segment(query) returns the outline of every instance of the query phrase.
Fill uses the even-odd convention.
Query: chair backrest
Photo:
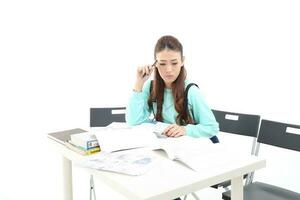
[[[258,130],[260,122],[260,116],[258,115],[254,115],[238,113],[215,110],[212,110],[215,116],[216,120],[219,124],[220,131],[233,134],[248,136],[255,138],[257,137]]]
[[[299,151],[300,151],[300,125],[296,125],[278,122],[262,119],[258,137],[258,143],[262,143],[279,147],[292,150]]]
[[[261,144],[271,145],[272,146],[279,147],[290,150],[300,151],[300,125],[296,125],[279,122],[263,119],[262,118],[259,131],[257,141],[255,152],[255,156],[259,154],[259,152]],[[254,178],[252,173],[251,180],[255,179]]]
[[[249,136],[253,138],[251,150],[251,155],[255,155],[257,135],[258,135],[258,131],[260,123],[260,116],[258,115],[247,114],[230,112],[217,110],[212,110],[215,116],[216,120],[219,124],[219,128],[221,132],[223,132],[231,134],[245,136]],[[246,183],[248,183],[252,182],[254,174],[250,173],[247,177]]]
[[[125,122],[125,111],[126,107],[112,107],[110,108],[90,108],[90,127],[101,127],[106,126],[113,122]]]

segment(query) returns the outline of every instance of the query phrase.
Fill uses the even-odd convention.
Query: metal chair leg
[[[94,196],[94,200],[96,200],[96,196],[94,184],[93,177],[93,175],[90,175],[90,200],[92,200]]]
[[[191,193],[193,197],[197,200],[201,200],[200,199],[194,192],[192,193]]]
[[[191,193],[190,193],[196,200],[200,200],[200,198],[193,192]],[[184,198],[184,200],[186,200],[188,195],[185,195]]]

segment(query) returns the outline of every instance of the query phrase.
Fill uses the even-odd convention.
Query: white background
[[[113,0],[107,1],[81,1],[75,0],[29,1],[1,0],[0,5],[0,120],[1,127],[0,152],[0,199],[62,199],[61,167],[60,158],[47,144],[46,134],[50,132],[78,127],[87,127],[89,123],[89,107],[122,106],[126,104],[134,83],[135,70],[138,65],[151,64],[153,60],[153,51],[155,43],[160,36],[167,34],[175,35],[183,43],[188,78],[199,85],[210,106],[215,109],[254,114],[259,114],[268,119],[296,124],[300,124],[299,90],[300,42],[300,1],[276,0],[230,1],[132,1]],[[269,161],[266,169],[260,171],[256,177],[300,192],[299,181],[300,154],[294,152],[287,154],[281,150],[275,151],[267,149],[261,152],[275,160]],[[87,199],[89,176],[80,169],[74,169],[74,199]],[[122,197],[97,182],[97,193],[109,199],[122,199]],[[296,156],[295,160],[288,156]]]

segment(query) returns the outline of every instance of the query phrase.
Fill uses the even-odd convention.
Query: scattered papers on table
[[[115,152],[113,153],[101,154],[101,153],[97,156],[95,156],[87,161],[79,165],[90,168],[100,170],[115,172],[130,175],[135,175],[135,176],[144,174],[148,171],[154,166],[154,162],[155,158],[151,152],[143,151],[128,150],[126,151]]]

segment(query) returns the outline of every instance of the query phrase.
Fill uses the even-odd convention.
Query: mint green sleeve
[[[142,123],[148,120],[151,113],[148,104],[148,99],[150,92],[150,81],[146,81],[141,92],[137,92],[133,91],[130,97],[129,102],[126,108],[126,120],[127,124],[132,125],[137,125]]]
[[[190,124],[189,123],[186,127],[185,126],[187,135],[194,137],[207,137],[209,138],[213,136],[218,135],[217,134],[219,130],[219,125],[216,120],[213,113],[205,101],[204,98],[200,92],[199,88],[195,86],[193,86],[189,89],[188,94],[188,101],[190,113],[195,121],[196,125]]]

